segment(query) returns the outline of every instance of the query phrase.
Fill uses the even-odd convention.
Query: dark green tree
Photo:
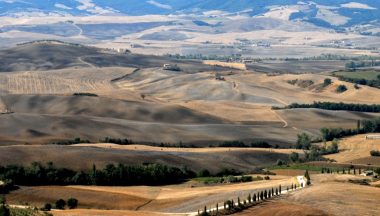
[[[71,198],[67,200],[67,206],[70,208],[68,209],[73,209],[77,208],[78,204],[78,200],[74,198]]]
[[[56,201],[55,206],[56,209],[64,209],[66,205],[66,202],[62,199],[60,199]]]
[[[311,184],[311,180],[308,170],[306,170],[304,176],[307,180],[307,183],[305,184],[310,185]]]

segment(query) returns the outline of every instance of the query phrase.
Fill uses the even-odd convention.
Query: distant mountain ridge
[[[311,1],[289,0],[114,0],[110,1],[102,0],[50,0],[46,1],[36,0],[0,0],[0,14],[3,16],[14,16],[28,14],[47,14],[74,15],[115,14],[135,15],[168,14],[201,14],[208,11],[222,11],[230,13],[242,12],[246,15],[253,16],[277,16],[283,19],[296,20],[300,20],[312,23],[316,25],[331,28],[338,28],[369,24],[374,25],[380,25],[380,2],[372,0],[319,0]]]

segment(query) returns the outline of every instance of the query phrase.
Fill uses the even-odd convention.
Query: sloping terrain
[[[80,170],[89,170],[94,163],[99,167],[103,167],[109,163],[135,164],[150,163],[160,163],[172,166],[186,166],[195,171],[199,171],[203,169],[208,169],[212,172],[218,172],[225,168],[250,171],[255,168],[270,164],[275,164],[278,159],[287,160],[291,150],[280,150],[236,148],[212,148],[199,150],[195,149],[185,149],[181,150],[166,148],[152,147],[148,147],[136,145],[126,147],[107,144],[82,144],[84,145],[64,146],[49,145],[39,146],[4,146],[0,148],[3,153],[0,157],[1,160],[0,165],[21,164],[28,165],[35,161],[47,162],[51,161],[60,166]],[[71,157],[71,161],[66,159]],[[46,155],[42,158],[41,159],[41,155]]]
[[[372,139],[367,139],[366,136],[377,135],[375,134],[358,135],[340,140],[339,144],[340,152],[336,154],[329,155],[326,157],[335,160],[339,163],[344,163],[348,164],[349,163],[367,165],[367,164],[376,165],[380,165],[380,157],[375,157],[370,155],[370,151],[375,150],[380,151],[380,140]]]
[[[155,56],[146,56],[129,53],[120,53],[115,50],[101,49],[93,47],[67,43],[56,41],[38,41],[19,45],[10,49],[0,50],[0,58],[2,59],[2,63],[0,66],[0,72],[27,71],[37,71],[52,70],[78,67],[82,68],[87,67],[129,67],[137,68],[160,67],[167,63],[178,64],[184,71],[191,72],[195,72],[213,69],[223,70],[223,67],[213,67],[202,64],[200,61],[186,61],[173,60],[165,57]]]

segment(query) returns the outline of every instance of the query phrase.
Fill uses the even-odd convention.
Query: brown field
[[[363,179],[363,177],[348,175],[330,175],[316,174],[311,176],[312,182],[312,186],[300,191],[286,195],[276,200],[274,200],[252,208],[235,215],[297,215],[301,216],[312,215],[332,215],[343,216],[370,215],[376,215],[380,211],[379,204],[379,200],[374,197],[380,196],[380,188],[359,185],[348,183],[348,179]]]
[[[257,167],[267,166],[269,164],[274,165],[278,159],[284,160],[288,160],[288,154],[296,150],[267,149],[225,148],[186,149],[165,148],[142,146],[138,145],[126,146],[121,146],[109,144],[85,144],[87,145],[64,146],[46,145],[40,146],[36,145],[32,146],[6,146],[0,147],[2,153],[0,156],[0,165],[20,164],[27,165],[35,161],[46,163],[50,161],[59,166],[75,169],[88,170],[93,164],[102,167],[109,163],[137,164],[148,163],[162,163],[174,166],[186,166],[196,171],[206,168],[213,172],[217,172],[224,168],[227,168],[250,171]],[[66,159],[71,157],[71,161]],[[46,155],[42,158],[41,159],[41,155]]]
[[[340,152],[337,154],[332,154],[325,157],[335,160],[339,163],[346,163],[346,164],[350,163],[364,165],[370,164],[380,166],[380,158],[371,156],[370,153],[371,150],[380,150],[380,140],[369,140],[364,137],[372,134],[362,134],[364,135],[359,135],[347,138],[340,140],[339,145]]]
[[[5,123],[0,125],[0,144],[43,144],[79,137],[97,142],[107,136],[115,138],[127,138],[139,143],[151,142],[205,146],[216,145],[224,141],[239,140],[247,142],[265,140],[274,146],[288,147],[294,144],[297,134],[301,132],[308,132],[317,137],[321,126],[350,128],[355,126],[357,120],[380,116],[376,114],[306,109],[292,110],[271,110],[271,106],[283,106],[293,102],[308,103],[315,101],[339,101],[349,103],[379,103],[380,91],[374,88],[366,87],[356,90],[352,84],[339,81],[333,77],[333,85],[325,88],[319,88],[327,76],[316,74],[308,74],[271,76],[251,71],[241,71],[205,65],[198,61],[182,61],[152,56],[108,54],[103,53],[98,49],[85,47],[81,48],[60,44],[42,44],[25,45],[12,49],[12,56],[8,56],[5,51],[0,52],[4,59],[3,71],[16,71],[0,74],[0,106],[1,112],[8,108],[15,113],[0,116],[0,120]],[[183,71],[166,71],[159,68],[165,63],[178,63]],[[311,86],[290,85],[287,81],[296,79],[313,82]],[[41,63],[45,58],[35,58],[43,53],[52,55],[52,62],[47,66]],[[24,66],[14,68],[14,59],[25,55],[30,60],[18,64]],[[94,92],[99,97],[73,97],[72,93]],[[345,84],[349,90],[338,95],[335,89],[338,84]],[[222,81],[215,79],[215,73],[222,73],[226,80]],[[61,62],[63,58],[67,58],[68,62]]]
[[[204,64],[214,66],[218,66],[230,68],[241,70],[246,70],[247,68],[245,64],[244,63],[230,62],[226,62],[216,61],[206,60],[208,61],[203,61]]]
[[[289,185],[295,182],[294,178],[282,176],[273,176],[271,180],[265,180],[254,182],[234,184],[226,184],[210,186],[194,186],[195,183],[189,182],[179,185],[154,187],[144,186],[116,187],[86,186],[65,186],[25,187],[10,193],[7,197],[8,202],[12,204],[20,204],[28,203],[33,206],[41,206],[47,202],[53,202],[60,198],[67,199],[71,197],[76,197],[79,201],[79,208],[91,209],[112,210],[148,211],[168,213],[179,213],[194,212],[206,205],[213,205],[218,202],[219,203],[231,198],[245,197],[250,193],[254,192],[260,189],[266,189],[274,187],[278,187],[278,185]]]
[[[253,207],[253,208],[247,210],[240,213],[235,214],[233,215],[240,216],[249,216],[253,215],[264,216],[278,216],[282,215],[291,216],[326,216],[331,215],[326,213],[322,210],[305,205],[302,205],[293,203],[289,203],[285,201],[270,201],[261,205]]]

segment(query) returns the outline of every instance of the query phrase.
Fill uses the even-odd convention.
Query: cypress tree
[[[276,187],[276,196],[278,196],[279,195],[278,190]]]
[[[311,183],[311,179],[308,171],[307,169],[304,176],[307,180],[307,185],[310,185]],[[302,186],[303,188],[303,185]]]
[[[247,198],[249,203],[253,202],[252,201],[252,198],[250,193]]]
[[[262,190],[260,193],[260,200],[262,201],[264,198],[264,194]]]
[[[264,192],[264,198],[267,199],[268,197],[268,193],[266,189]]]
[[[256,195],[257,194],[254,194],[253,197],[253,201],[256,202],[256,198],[257,200]]]
[[[283,193],[282,192],[282,188],[280,184],[279,186],[279,194]]]

